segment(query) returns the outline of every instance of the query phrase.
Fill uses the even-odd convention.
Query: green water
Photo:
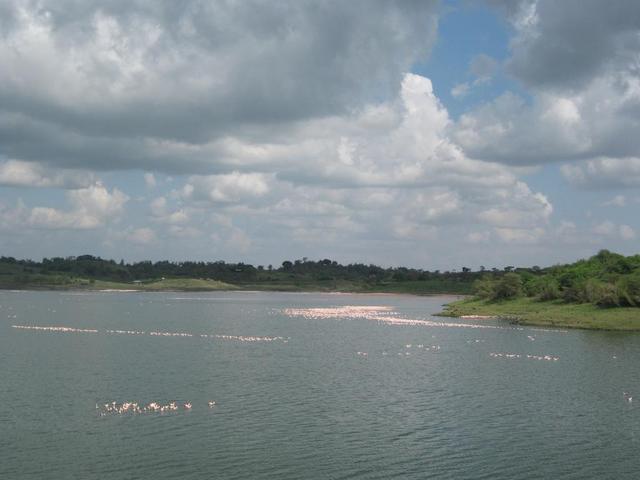
[[[475,321],[482,328],[458,327],[453,320],[431,317],[449,297],[431,297],[225,292],[205,294],[163,293],[86,293],[0,292],[0,479],[262,479],[409,479],[639,478],[640,474],[640,335],[574,331],[566,332],[513,327],[499,322]],[[103,403],[112,402],[177,402],[181,409],[169,413],[103,414]],[[384,322],[331,309],[344,305],[389,307]],[[53,331],[17,328],[12,326],[87,328],[96,332]],[[300,314],[319,306],[334,315]],[[389,318],[418,321],[408,325],[394,324]],[[158,336],[149,332],[181,333],[185,336]],[[631,403],[623,397],[623,391],[637,397]],[[113,333],[117,330],[137,331],[145,334]],[[192,410],[181,407],[190,401]]]

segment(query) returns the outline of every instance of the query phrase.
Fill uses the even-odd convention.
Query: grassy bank
[[[539,301],[532,298],[519,298],[501,301],[491,301],[472,298],[449,303],[440,315],[456,317],[467,315],[481,315],[503,317],[521,324],[542,326],[604,330],[640,331],[640,311],[636,308],[603,308],[590,304],[572,304],[559,301]]]
[[[59,277],[44,275],[25,282],[0,282],[0,289],[41,290],[86,290],[91,291],[114,290],[157,291],[204,291],[237,290],[238,286],[219,281],[207,279],[174,279],[154,280],[143,282],[119,282],[79,278]]]

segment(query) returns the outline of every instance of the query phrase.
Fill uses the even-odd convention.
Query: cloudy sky
[[[242,261],[266,265],[303,257],[437,269],[486,266],[552,264],[591,255],[603,247],[626,254],[640,253],[640,3],[636,1],[565,0],[407,1],[152,1],[0,0],[0,254],[26,258],[91,254],[119,260],[182,259]]]

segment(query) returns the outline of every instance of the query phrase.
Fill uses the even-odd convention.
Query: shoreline
[[[448,303],[437,316],[457,318],[489,319],[505,321],[516,325],[583,330],[617,332],[640,332],[640,309],[632,307],[602,308],[589,304],[575,304],[555,302],[543,302],[528,298],[521,298],[499,302],[490,302],[471,297]]]
[[[287,293],[310,294],[345,295],[390,296],[435,297],[439,296],[456,297],[457,301],[468,297],[470,295],[450,292],[441,292],[419,293],[410,292],[358,291],[332,290],[313,290],[285,289],[279,288],[271,289],[267,288],[263,289],[221,288],[183,288],[169,288],[163,289],[159,288],[147,289],[125,288],[127,289],[109,288],[72,287],[44,286],[28,286],[26,287],[0,287],[0,292],[62,292],[85,293],[204,293],[227,292],[256,293]]]

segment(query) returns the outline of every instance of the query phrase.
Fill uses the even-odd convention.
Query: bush
[[[603,307],[611,307],[620,305],[620,298],[618,288],[613,284],[592,279],[589,279],[585,284],[584,290],[587,301],[596,305]]]
[[[494,297],[495,286],[496,282],[490,276],[485,276],[481,279],[477,280],[473,283],[473,290],[475,295],[481,298],[486,299],[493,299]]]
[[[494,299],[499,300],[513,298],[521,295],[522,291],[522,278],[516,273],[507,273],[496,283],[494,290]]]
[[[558,283],[551,275],[547,275],[539,277],[533,278],[523,284],[525,293],[528,297],[535,297],[539,300],[544,301],[548,301],[557,299],[561,297],[561,291]]]
[[[561,294],[558,282],[554,279],[550,277],[543,277],[537,296],[539,300],[544,301],[549,301],[559,299]]]

